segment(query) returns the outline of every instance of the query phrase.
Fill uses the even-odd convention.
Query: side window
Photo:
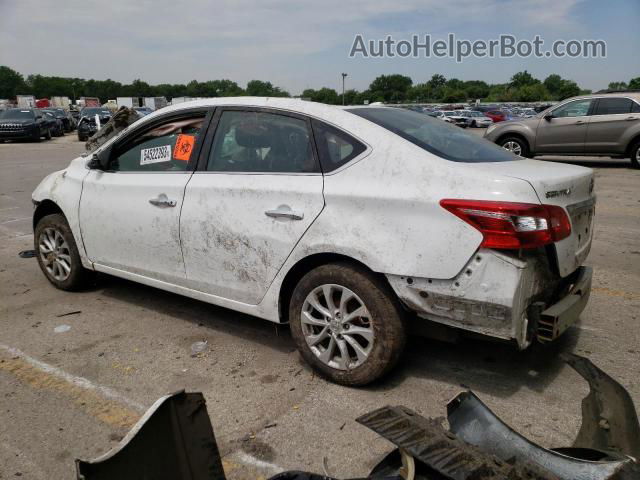
[[[631,113],[640,113],[640,104],[635,102],[632,102]]]
[[[595,110],[594,115],[601,115],[624,114],[631,112],[632,104],[633,103],[630,99],[624,98],[600,98]]]
[[[328,173],[339,168],[366,150],[366,146],[349,135],[335,128],[317,120],[313,120],[312,123],[323,172]]]
[[[228,172],[293,173],[311,173],[319,171],[313,152],[311,138],[307,121],[283,115],[261,112],[227,110],[222,113],[216,131],[207,166],[207,171]]]
[[[592,100],[590,98],[585,100],[577,100],[566,104],[558,108],[553,111],[553,116],[559,118],[572,117],[585,116],[588,114],[589,110]]]
[[[154,127],[150,130],[144,132],[125,145],[122,150],[118,149],[111,162],[111,170],[125,172],[186,171],[199,134],[200,135],[204,119],[204,113],[197,116],[172,120]]]

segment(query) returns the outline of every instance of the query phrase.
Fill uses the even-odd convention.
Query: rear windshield
[[[32,110],[11,109],[0,112],[0,119],[17,119],[34,119],[34,114]]]
[[[366,119],[394,133],[429,152],[451,161],[471,163],[511,161],[521,159],[499,146],[461,128],[420,113],[388,107],[382,108],[366,108],[348,109],[347,111]]]

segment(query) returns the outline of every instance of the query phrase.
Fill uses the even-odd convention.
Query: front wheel
[[[323,265],[311,271],[302,278],[294,290],[290,304],[289,319],[293,338],[303,358],[323,376],[337,383],[349,386],[360,386],[368,384],[386,374],[398,361],[404,348],[406,336],[401,307],[389,287],[379,278],[367,270],[345,263]]]
[[[42,218],[35,227],[34,238],[34,247],[37,253],[38,264],[47,278],[56,288],[73,291],[86,287],[90,281],[93,273],[82,266],[80,256],[73,235],[65,217],[60,214],[51,214]]]
[[[529,149],[527,143],[522,139],[518,137],[506,137],[499,142],[500,146],[516,155],[523,157],[529,157],[530,155]]]
[[[50,128],[48,128],[46,133],[45,136],[46,140],[51,140],[52,138],[52,133]]]

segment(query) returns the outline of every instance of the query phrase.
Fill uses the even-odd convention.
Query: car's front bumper
[[[422,318],[480,334],[510,340],[515,340],[520,348],[526,348],[533,340],[548,341],[555,339],[576,321],[588,302],[591,286],[592,269],[583,266],[568,277],[562,278],[553,272],[544,250],[525,252],[521,256],[481,248],[456,277],[446,280],[423,278],[413,278],[396,275],[386,275],[391,286],[405,306]]]
[[[5,140],[16,140],[23,139],[34,138],[36,134],[35,130],[30,129],[28,130],[22,130],[8,131],[0,132],[0,139]]]

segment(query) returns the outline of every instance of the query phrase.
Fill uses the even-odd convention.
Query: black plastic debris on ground
[[[387,479],[422,480],[640,480],[640,464],[636,461],[640,442],[640,424],[631,398],[625,388],[584,358],[572,355],[564,359],[589,382],[590,392],[582,404],[582,426],[574,445],[564,448],[546,449],[530,441],[506,425],[471,391],[462,392],[447,405],[449,430],[444,428],[441,421],[424,417],[403,406],[386,406],[362,416],[356,420],[399,447],[382,459],[365,478],[379,480]],[[221,459],[202,394],[181,392],[159,399],[114,450],[93,461],[76,461],[78,480],[137,480],[142,479],[165,480],[225,480]],[[274,476],[269,480],[332,480],[325,475],[298,471],[287,471]]]
[[[36,251],[32,249],[33,250],[28,250],[20,251],[18,255],[21,258],[32,258],[36,257]]]

